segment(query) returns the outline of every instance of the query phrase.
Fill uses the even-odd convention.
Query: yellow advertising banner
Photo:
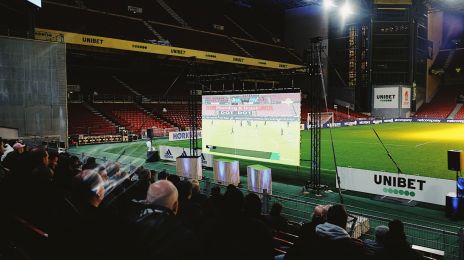
[[[258,59],[211,52],[195,50],[190,49],[139,42],[118,39],[82,34],[45,29],[39,28],[35,28],[35,39],[37,40],[65,42],[63,43],[105,48],[109,48],[130,51],[142,52],[156,54],[190,58],[190,57],[194,57],[198,59],[223,62],[247,65],[267,68],[282,69],[289,69],[303,67],[300,65],[292,64]]]

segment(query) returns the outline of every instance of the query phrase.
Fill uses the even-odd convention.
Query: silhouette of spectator
[[[344,206],[340,204],[337,204],[330,207],[327,213],[327,222],[316,226],[316,237],[314,245],[319,258],[322,259],[362,259],[366,257],[363,249],[362,242],[352,239],[345,229],[347,225],[348,215]]]
[[[389,230],[386,235],[385,240],[385,244],[384,249],[378,255],[378,259],[409,259],[413,260],[418,259],[424,259],[419,253],[412,249],[410,244],[407,242],[405,233],[404,232],[404,225],[399,219],[395,219],[390,221],[388,225]]]
[[[375,240],[367,239],[363,241],[364,247],[366,251],[366,254],[370,257],[374,257],[378,254],[384,249],[384,245],[387,233],[388,233],[389,229],[387,226],[382,225],[375,227]]]
[[[316,249],[312,246],[317,238],[315,229],[318,225],[326,222],[328,209],[330,208],[330,205],[317,205],[314,209],[311,222],[303,224],[300,230],[298,239],[290,249],[287,252],[284,259],[288,260],[305,259],[310,255],[315,253],[311,251]]]
[[[193,232],[184,227],[176,215],[178,208],[178,190],[172,183],[166,180],[160,180],[150,185],[145,202],[147,206],[141,210],[139,218],[133,223],[130,229],[133,237],[131,239],[132,243],[130,248],[132,249],[129,254],[131,259],[181,259],[199,259],[197,240]]]

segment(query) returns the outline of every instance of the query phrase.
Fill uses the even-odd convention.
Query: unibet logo
[[[169,158],[172,159],[173,157],[173,156],[170,150],[168,149],[164,155],[165,158]]]
[[[396,95],[376,95],[376,97],[379,101],[384,102],[392,102]]]
[[[397,177],[393,176],[386,176],[374,174],[374,183],[378,185],[390,186],[383,188],[383,192],[397,195],[401,195],[414,197],[416,194],[416,192],[407,190],[406,189],[413,190],[418,190],[422,191],[426,182],[425,180],[421,180],[412,178]],[[395,189],[398,188],[406,188],[405,190],[401,189]]]

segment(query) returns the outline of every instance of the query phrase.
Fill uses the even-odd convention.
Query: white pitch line
[[[416,149],[417,147],[425,145],[430,143],[434,143],[434,141],[430,141],[428,142],[422,143],[415,146]]]
[[[360,142],[356,141],[340,140],[334,140],[335,144],[338,142],[352,143],[361,144],[374,145],[381,144],[378,142]],[[404,146],[408,146],[409,145],[395,144],[391,144],[387,143],[384,145],[389,146],[398,146],[400,147]],[[324,141],[330,141],[330,139],[321,139]]]

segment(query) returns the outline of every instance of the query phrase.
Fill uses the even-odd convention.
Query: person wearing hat
[[[3,162],[3,166],[8,169],[12,172],[14,172],[18,170],[23,162],[23,157],[25,145],[18,142],[13,145],[13,147],[14,151],[9,153],[5,158]]]

